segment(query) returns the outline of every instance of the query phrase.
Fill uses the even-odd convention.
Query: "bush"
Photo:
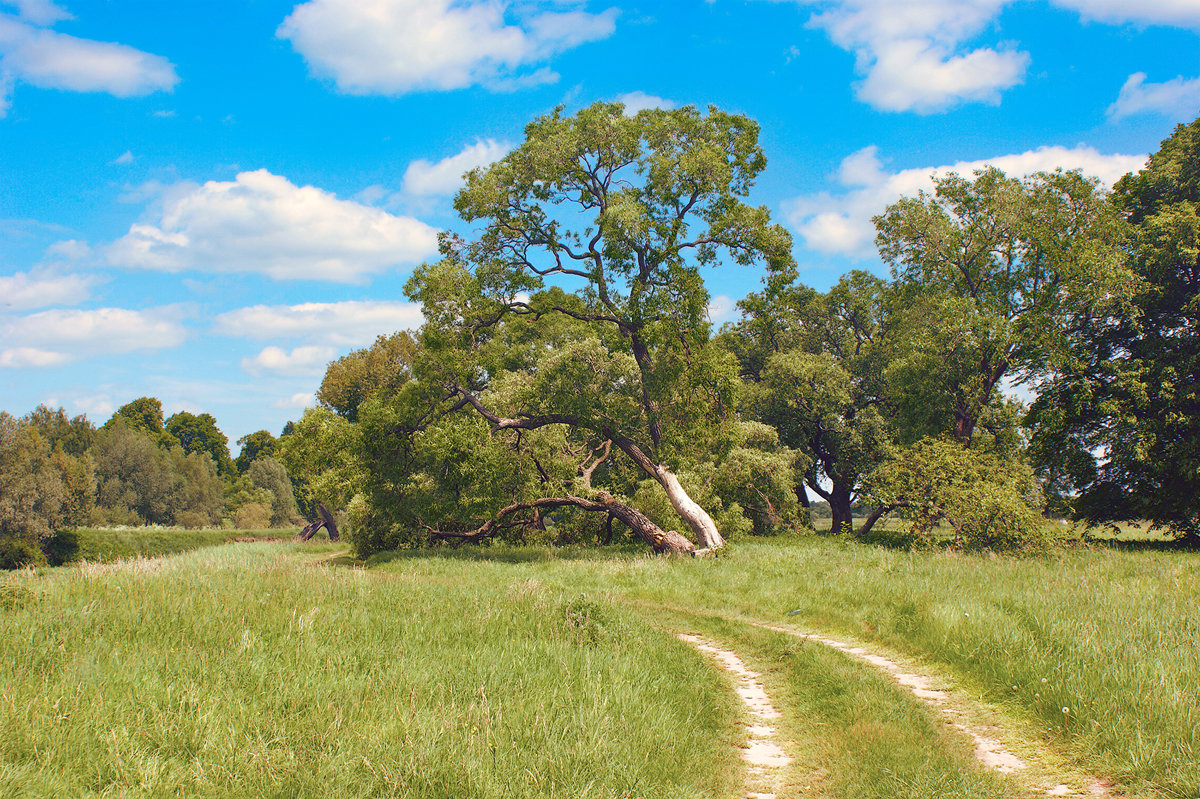
[[[867,495],[873,502],[893,510],[909,522],[909,528],[903,532],[913,544],[931,543],[939,522],[946,522],[954,529],[954,544],[967,550],[1028,550],[1042,548],[1050,539],[1040,514],[1040,495],[1030,467],[1017,457],[993,452],[980,447],[968,448],[949,438],[926,438],[900,452],[897,457],[876,469],[867,480]]]

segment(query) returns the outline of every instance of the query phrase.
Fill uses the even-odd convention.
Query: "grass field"
[[[902,552],[824,538],[743,543],[712,560],[672,560],[621,549],[470,548],[377,556],[362,570],[330,545],[235,544],[149,561],[76,566],[6,575],[0,591],[0,796],[738,797],[738,706],[722,673],[673,636],[677,629],[693,630],[735,647],[760,673],[785,716],[780,722],[796,756],[783,797],[1017,797],[1019,785],[976,766],[967,743],[873,669],[831,650],[747,625],[744,619],[791,623],[885,646],[943,670],[1033,730],[1030,746],[1050,746],[1087,772],[1116,779],[1138,797],[1200,797],[1200,584],[1198,555],[1156,551],[1081,550],[1028,559]]]
[[[79,528],[60,540],[61,557],[55,559],[62,563],[95,562],[106,562],[135,557],[157,557],[227,543],[233,540],[279,538],[291,538],[299,528],[264,529],[260,530],[190,529],[155,527],[132,527],[128,528]]]

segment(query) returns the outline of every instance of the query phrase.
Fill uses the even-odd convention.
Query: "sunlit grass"
[[[695,561],[613,557],[583,564],[569,559],[530,562],[525,571],[561,584],[619,593],[634,600],[778,622],[789,619],[804,626],[872,640],[947,666],[990,699],[1022,710],[1096,774],[1117,778],[1134,789],[1179,798],[1200,796],[1200,555],[1186,552],[1075,550],[1029,559],[963,555],[950,552],[917,553],[863,546],[844,540],[813,538],[784,543],[739,543],[727,557]],[[501,551],[493,569],[512,558]]]
[[[726,795],[739,777],[731,734],[735,706],[716,673],[678,642],[622,609],[523,579],[489,584],[473,579],[416,579],[306,563],[293,546],[241,544],[155,561],[129,561],[122,567],[75,567],[6,576],[0,618],[0,796],[113,796],[696,797]]]

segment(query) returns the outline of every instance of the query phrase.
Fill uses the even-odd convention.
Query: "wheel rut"
[[[737,679],[736,691],[746,708],[751,721],[746,725],[747,743],[740,754],[747,767],[747,799],[776,799],[777,792],[782,786],[783,771],[792,761],[779,742],[776,729],[770,722],[782,716],[772,703],[757,673],[748,668],[736,653],[702,637],[690,634],[678,634],[678,638],[713,658],[726,671]]]
[[[1007,748],[997,736],[1003,729],[998,719],[969,720],[961,708],[965,703],[962,697],[955,697],[949,689],[936,687],[934,678],[901,665],[896,661],[860,646],[822,635],[782,626],[746,620],[751,625],[827,646],[867,663],[890,676],[892,680],[938,712],[946,722],[970,739],[974,745],[974,757],[983,765],[1002,774],[1020,775],[1030,769],[1030,764]],[[1048,796],[1079,797],[1118,797],[1111,783],[1094,778],[1079,786],[1078,780],[1042,780],[1033,787],[1037,794]]]

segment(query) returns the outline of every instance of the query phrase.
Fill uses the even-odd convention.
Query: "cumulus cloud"
[[[488,139],[483,139],[465,147],[458,153],[434,163],[421,158],[410,163],[405,172],[403,180],[404,193],[417,196],[451,195],[462,186],[465,173],[472,169],[488,165],[502,158],[513,146],[511,142]]]
[[[0,321],[0,339],[6,344],[0,351],[0,366],[19,368],[55,366],[98,355],[123,354],[141,350],[170,348],[179,345],[186,337],[180,308],[175,305],[138,311],[118,308],[104,308],[92,310],[50,310]]]
[[[872,218],[902,196],[915,196],[920,190],[933,191],[933,180],[953,172],[967,176],[988,166],[994,166],[1012,176],[1024,176],[1040,171],[1052,171],[1057,168],[1078,169],[1110,186],[1126,173],[1140,169],[1145,165],[1146,155],[1103,154],[1088,146],[1069,148],[1054,146],[977,161],[963,161],[948,165],[907,169],[896,172],[886,171],[874,145],[850,155],[842,162],[836,178],[843,190],[801,196],[784,203],[785,216],[810,249],[823,253],[865,258],[873,254],[874,229]]]
[[[90,297],[92,287],[101,280],[95,275],[71,273],[70,269],[90,254],[90,249],[85,242],[71,240],[54,243],[48,247],[42,261],[27,272],[20,272],[0,277],[0,312],[18,312],[58,305],[73,305],[83,302]]]
[[[287,398],[276,400],[271,403],[272,407],[284,409],[302,409],[315,406],[316,402],[315,394],[311,392],[299,392]]]
[[[59,21],[74,18],[71,14],[50,0],[2,0],[0,6],[15,7],[19,17],[36,25],[47,26]]]
[[[1110,23],[1156,24],[1200,28],[1200,5],[1192,0],[1139,0],[1135,3],[1128,0],[1051,0],[1055,5],[1077,11],[1086,19]]]
[[[1162,83],[1145,83],[1147,74],[1140,72],[1130,76],[1122,87],[1117,99],[1107,110],[1108,117],[1115,121],[1135,114],[1157,113],[1169,116],[1192,116],[1200,105],[1200,78],[1185,79],[1181,76]]]
[[[87,300],[96,281],[93,276],[74,274],[56,275],[51,270],[35,269],[27,272],[0,277],[0,309],[8,311],[21,311],[57,305],[74,305]]]
[[[724,295],[718,295],[710,299],[707,308],[709,321],[714,325],[719,325],[738,318],[740,314],[736,306],[736,300]]]
[[[332,303],[306,303],[295,305],[258,305],[222,313],[214,319],[214,332],[223,335],[261,340],[274,339],[319,338],[324,344],[339,347],[361,347],[371,344],[378,335],[418,327],[423,320],[419,304],[396,301],[345,301]]]
[[[856,88],[861,100],[881,110],[932,113],[966,102],[998,102],[1001,91],[1022,82],[1029,63],[1029,54],[1009,49],[984,48],[962,51],[963,43],[981,33],[1009,0],[922,0],[912,3],[897,3],[892,0],[841,0],[832,4],[821,0],[798,0],[803,5],[820,5],[825,9],[811,16],[809,26],[824,29],[835,44],[854,53],[858,72],[864,76]]]
[[[332,194],[310,186],[300,187],[265,170],[241,173],[231,182],[210,181],[200,186],[189,185],[164,197],[161,218],[154,224],[136,224],[106,251],[112,265],[176,272],[188,270],[260,273],[277,280],[310,279],[343,282],[362,282],[367,276],[404,264],[414,263],[437,250],[437,230],[416,219],[395,215],[351,201],[340,200]]]
[[[47,2],[17,2],[22,18],[0,13],[0,117],[8,109],[7,95],[16,81],[41,88],[60,89],[78,92],[106,92],[118,97],[143,96],[159,90],[171,91],[179,80],[174,67],[167,59],[122,44],[78,38],[38,26],[48,24],[63,18],[61,9]]]
[[[329,361],[333,359],[337,350],[331,347],[310,345],[293,348],[290,352],[277,346],[268,346],[252,357],[242,358],[241,365],[243,370],[253,375],[268,373],[279,375],[298,376],[310,376],[322,374]]]
[[[639,90],[623,94],[617,97],[616,101],[624,104],[625,108],[624,112],[626,116],[635,116],[639,111],[651,109],[662,109],[667,110],[675,108],[677,103]]]
[[[1008,44],[972,48],[967,44],[991,27],[1004,9],[1018,0],[914,0],[902,3],[891,0],[793,0],[802,7],[817,7],[807,25],[824,30],[836,45],[856,54],[856,69],[862,78],[855,87],[859,98],[877,109],[898,112],[934,113],[968,102],[998,103],[1002,92],[1023,82],[1030,62],[1029,55]],[[1110,23],[1158,24],[1200,27],[1200,5],[1193,0],[1150,0],[1132,4],[1126,0],[1050,0],[1053,5],[1078,12],[1084,19]]]
[[[357,94],[399,94],[422,90],[451,90],[479,84],[504,91],[558,79],[556,75],[544,67],[531,73],[524,70],[565,50],[610,36],[615,30],[616,9],[594,14],[579,9],[555,10],[563,2],[551,3],[552,10],[541,10],[536,3],[513,4],[504,0],[313,0],[297,5],[277,30],[277,36],[289,40],[317,75],[333,79],[341,91]]]

